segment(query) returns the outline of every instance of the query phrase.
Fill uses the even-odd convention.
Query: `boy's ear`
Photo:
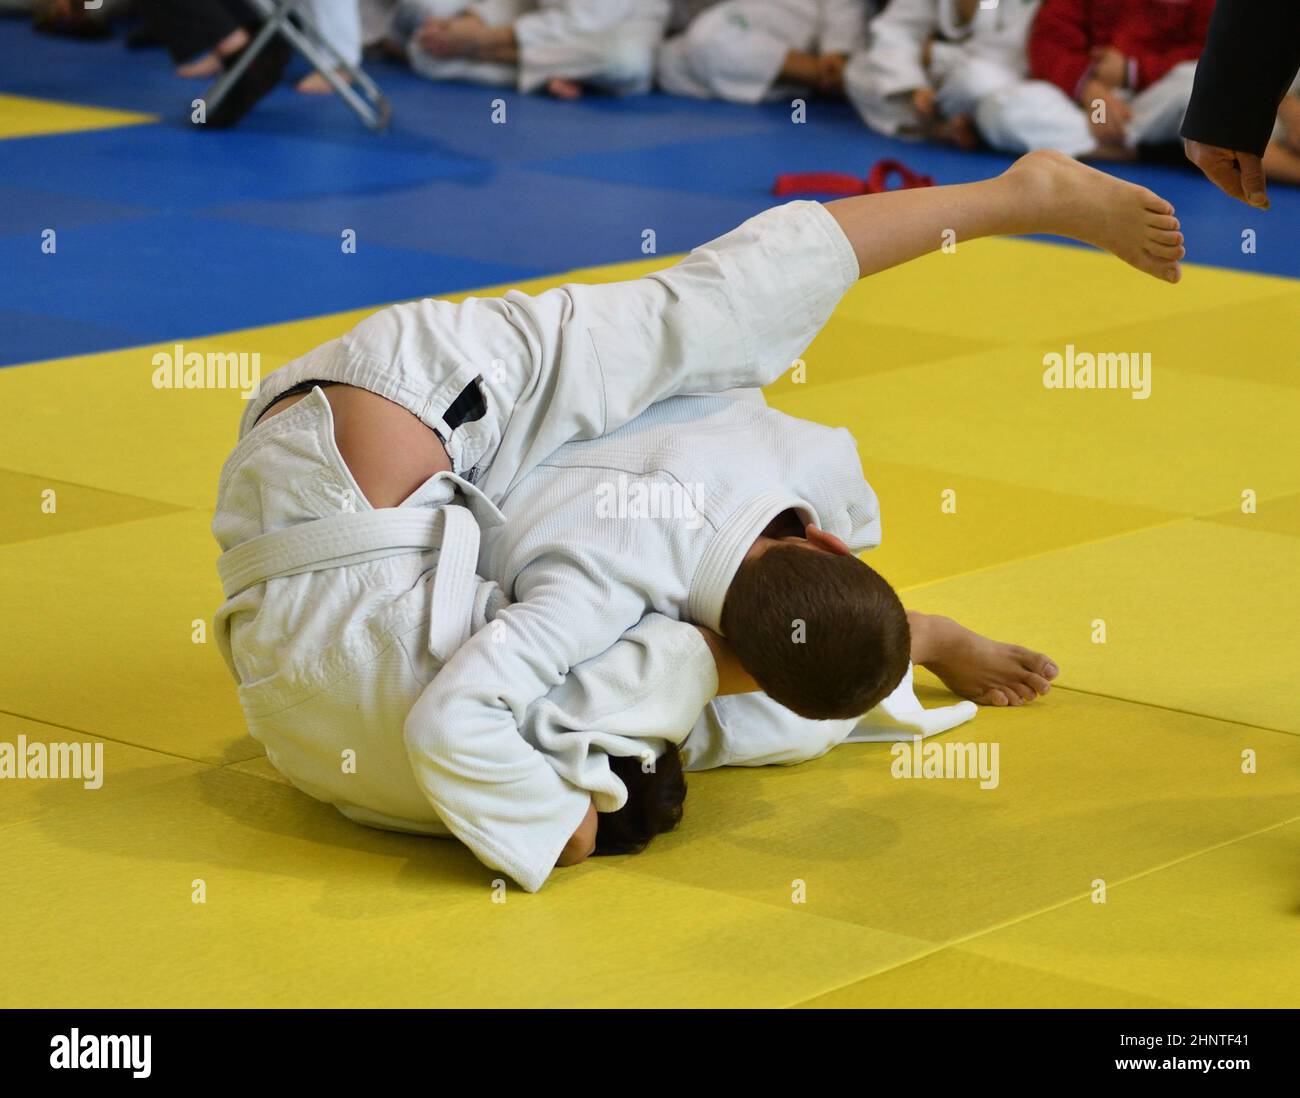
[[[806,528],[805,535],[808,541],[819,550],[836,555],[853,556],[852,550],[842,539],[835,535],[827,532],[810,523]]]

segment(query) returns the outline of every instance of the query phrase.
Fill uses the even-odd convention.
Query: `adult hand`
[[[1265,172],[1260,158],[1249,153],[1227,149],[1187,139],[1184,143],[1187,158],[1200,169],[1208,179],[1228,195],[1259,209],[1268,209],[1270,204],[1267,196]]]

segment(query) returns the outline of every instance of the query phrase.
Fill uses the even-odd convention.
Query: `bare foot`
[[[304,94],[317,95],[333,94],[334,88],[321,72],[315,71],[302,78],[296,86],[297,91]],[[336,75],[345,82],[349,82],[345,72],[341,70],[336,70]]]
[[[1018,706],[1047,693],[1060,670],[1047,656],[1018,646],[997,642],[975,633],[949,618],[937,615],[921,615],[911,611],[908,617],[914,636],[913,658],[934,673],[954,692],[980,704],[998,706]]]
[[[1021,186],[1038,227],[1030,230],[1068,236],[1109,251],[1126,262],[1152,276],[1175,283],[1181,278],[1180,260],[1185,256],[1184,239],[1172,205],[1149,189],[1116,178],[1053,150],[1038,150],[1022,157],[1004,174]]]
[[[191,61],[177,67],[176,75],[182,78],[211,78],[220,72],[222,68],[220,60],[215,52],[209,52]]]
[[[577,82],[560,77],[554,77],[547,83],[547,92],[555,98],[566,100],[577,100],[583,95],[582,88]]]

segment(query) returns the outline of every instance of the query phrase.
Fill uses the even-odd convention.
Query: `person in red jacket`
[[[977,124],[988,142],[1011,152],[1053,147],[1074,156],[1132,157],[1138,145],[1176,142],[1192,89],[1196,62],[1204,43],[1215,0],[1044,0],[1029,36],[1027,49],[1031,79],[1003,90],[982,106]]]

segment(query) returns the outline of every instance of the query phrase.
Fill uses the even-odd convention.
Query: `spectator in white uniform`
[[[992,146],[1013,153],[1049,147],[1073,156],[1131,159],[1141,146],[1176,142],[1192,92],[1196,70],[1215,0],[1044,0],[1031,28],[1026,47],[1031,77],[992,92],[980,102],[976,119],[981,134]]]
[[[843,72],[847,57],[865,42],[867,18],[876,6],[867,0],[724,0],[698,14],[682,33],[666,40],[659,52],[657,74],[658,85],[672,94],[749,103],[812,91],[833,96],[843,95]]]
[[[536,616],[534,590],[520,609],[505,606],[499,585],[475,573],[481,531],[503,523],[498,506],[521,480],[569,441],[598,438],[628,423],[656,402],[676,395],[767,384],[800,356],[852,282],[936,249],[950,232],[965,242],[994,233],[1060,233],[1103,246],[1154,277],[1177,282],[1182,248],[1171,206],[1153,193],[1052,154],[1036,154],[986,182],[850,198],[827,205],[798,202],[761,214],[667,269],[633,281],[461,302],[424,301],[393,306],[267,377],[245,412],[239,443],[222,472],[213,530],[224,552],[218,565],[226,597],[213,631],[236,680],[249,729],[293,783],[364,823],[456,833],[486,862],[536,890],[556,865],[582,860],[595,845],[598,805],[514,724],[517,714],[486,700],[474,721],[492,733],[466,746],[440,706],[427,702],[443,675],[490,658],[495,641]],[[597,659],[613,660],[607,679],[623,681],[634,702],[638,682],[652,683],[664,724],[695,721],[713,685],[707,667],[727,663],[722,641],[661,615],[651,615]],[[975,659],[966,691],[1009,703],[988,660]],[[702,608],[713,622],[727,566],[709,556]],[[729,522],[722,544],[743,551],[742,522]],[[573,620],[568,651],[600,622]],[[585,730],[619,727],[616,706]],[[847,504],[836,526],[857,537]],[[518,638],[499,647],[519,658]]]
[[[399,10],[391,32],[402,44],[413,70],[431,79],[516,86],[520,92],[546,91],[560,98],[577,98],[586,89],[617,95],[643,92],[650,88],[655,50],[663,37],[670,12],[669,0],[472,0],[407,0]]]
[[[968,148],[976,143],[975,117],[979,103],[992,92],[1023,80],[1027,70],[1025,43],[1037,6],[1037,0],[1005,0],[987,9],[977,0],[894,0],[872,24],[870,46],[851,57],[844,74],[845,92],[867,125],[884,135],[942,140]]]

